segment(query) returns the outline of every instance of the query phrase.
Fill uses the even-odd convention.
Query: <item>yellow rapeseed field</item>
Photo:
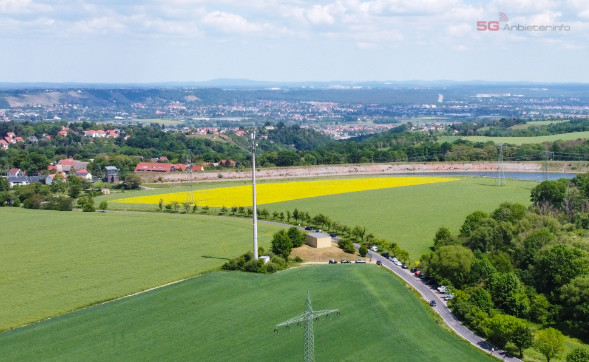
[[[279,183],[257,184],[257,198],[258,204],[267,204],[305,198],[361,191],[408,186],[453,181],[457,179],[430,177],[381,177],[377,178],[365,178],[322,180]],[[200,206],[221,207],[243,206],[252,206],[252,185],[218,188],[194,191],[193,196],[195,203]],[[166,194],[118,199],[111,202],[138,204],[158,204],[162,198],[166,204],[173,202],[183,203],[188,200],[189,193],[184,192]]]

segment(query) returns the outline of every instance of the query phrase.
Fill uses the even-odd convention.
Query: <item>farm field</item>
[[[453,181],[457,179],[434,177],[411,176],[397,177],[350,178],[288,182],[264,183],[257,186],[257,200],[259,205],[267,204],[298,199],[303,199],[321,196],[347,193],[370,190],[419,185]],[[195,191],[192,196],[187,192],[179,192],[148,196],[125,198],[113,200],[114,203],[141,204],[157,205],[162,199],[166,205],[172,202],[185,203],[193,198],[197,205],[215,207],[252,206],[252,185],[245,185],[201,190]]]
[[[547,142],[552,142],[560,140],[567,141],[581,139],[589,139],[589,130],[584,132],[576,132],[545,136],[525,137],[498,137],[476,136],[445,136],[439,137],[438,142],[442,143],[447,142],[451,143],[459,139],[467,140],[473,142],[486,142],[491,141],[497,144],[501,143],[518,145],[527,144],[537,144]]]
[[[566,120],[542,120],[540,121],[529,121],[525,124],[518,124],[511,127],[509,128],[512,129],[526,129],[531,127],[544,126],[560,123],[566,122]]]
[[[453,233],[457,233],[466,216],[476,210],[491,212],[503,202],[509,201],[530,205],[530,191],[537,183],[528,181],[508,180],[505,187],[496,187],[494,178],[476,177],[461,177],[459,181],[367,191],[305,199],[265,205],[270,212],[292,210],[297,209],[307,211],[312,215],[323,213],[335,221],[351,226],[359,225],[365,227],[377,237],[396,242],[410,253],[412,261],[418,260],[421,255],[429,251],[429,247],[433,245],[433,238],[438,228],[443,226],[448,227]]]
[[[346,265],[326,265],[297,268],[271,275],[262,275],[233,272],[215,272],[150,292],[90,308],[58,318],[0,334],[0,348],[4,357],[12,361],[51,360],[145,360],[252,361],[256,360],[299,361],[303,355],[303,328],[294,326],[288,331],[282,328],[278,334],[273,332],[275,325],[304,311],[306,292],[310,292],[315,310],[340,308],[341,316],[332,315],[329,321],[323,318],[314,323],[315,335],[315,356],[318,361],[349,360],[493,361],[490,357],[441,327],[434,321],[426,303],[416,303],[416,297],[390,272],[374,265]]]
[[[222,218],[213,216],[143,213],[92,213],[47,211],[0,207],[0,218],[6,230],[0,238],[0,331],[53,316],[63,314],[102,301],[108,300],[202,273],[219,267],[229,258],[234,257],[251,249],[251,220]],[[268,248],[273,233],[282,228],[262,223],[259,227],[259,245]]]
[[[418,260],[421,255],[428,251],[433,242],[433,236],[439,227],[446,226],[456,233],[467,215],[476,210],[491,211],[504,201],[519,202],[528,206],[531,189],[537,184],[531,181],[507,180],[506,187],[497,187],[493,178],[477,177],[457,177],[458,181],[365,191],[272,203],[261,206],[271,211],[284,212],[296,209],[307,211],[313,216],[321,212],[335,221],[352,226],[359,225],[365,227],[377,237],[396,242],[410,253],[413,261]],[[168,189],[148,190],[132,193],[134,195],[158,195],[153,197],[159,201],[162,193],[172,191],[186,196],[189,187]],[[154,211],[157,207],[157,202],[153,204],[134,204],[112,203],[112,208],[132,207],[139,209],[143,208]],[[222,194],[224,185],[236,186],[236,182],[221,183],[195,184],[194,188],[216,188]],[[110,200],[122,197],[131,193],[102,196],[96,199],[97,203],[104,198]],[[271,183],[276,180],[265,180],[262,182]]]

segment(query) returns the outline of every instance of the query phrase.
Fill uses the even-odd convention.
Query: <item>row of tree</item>
[[[0,169],[19,168],[31,175],[46,171],[48,164],[54,160],[70,157],[81,160],[92,160],[88,170],[95,175],[103,174],[105,166],[116,166],[122,174],[132,173],[137,163],[144,159],[166,156],[172,163],[186,163],[189,157],[193,163],[219,162],[224,159],[234,159],[236,168],[251,167],[251,158],[248,148],[248,141],[245,137],[232,134],[225,135],[223,140],[215,141],[205,138],[198,138],[179,132],[165,132],[158,126],[125,126],[120,129],[121,138],[91,138],[71,133],[66,136],[42,137],[61,128],[52,123],[16,124],[8,122],[2,125],[2,130],[13,131],[22,135],[33,133],[39,141],[20,143],[0,152]],[[498,149],[493,142],[482,143],[459,140],[452,143],[437,141],[436,135],[410,131],[409,125],[402,125],[384,133],[342,141],[335,141],[311,129],[279,124],[275,127],[258,128],[258,164],[262,167],[381,162],[491,161],[498,160]],[[563,160],[586,159],[585,155],[589,155],[589,142],[554,142],[550,144],[507,145],[503,149],[504,160],[522,161],[545,160],[548,151],[552,159]],[[72,130],[80,127],[79,123],[66,124]],[[96,128],[113,128],[107,125],[88,124]],[[505,124],[511,124],[510,120],[505,120]]]

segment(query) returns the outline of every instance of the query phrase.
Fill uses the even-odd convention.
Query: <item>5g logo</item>
[[[500,25],[499,21],[477,21],[477,30],[480,31],[497,31],[500,29]]]
[[[477,21],[477,30],[480,31],[496,31],[500,30],[500,22],[506,22],[509,20],[506,14],[502,12],[500,12],[498,18],[500,19],[497,21]]]

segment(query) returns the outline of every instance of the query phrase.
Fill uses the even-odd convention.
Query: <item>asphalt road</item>
[[[391,270],[409,284],[421,294],[425,300],[430,301],[435,300],[437,305],[433,309],[442,317],[446,324],[456,332],[460,336],[475,346],[497,358],[507,361],[521,361],[521,360],[495,347],[465,327],[452,313],[443,299],[443,294],[441,294],[430,286],[426,284],[407,269],[404,269],[377,253],[369,251],[368,256],[375,260],[380,260],[383,266]]]

